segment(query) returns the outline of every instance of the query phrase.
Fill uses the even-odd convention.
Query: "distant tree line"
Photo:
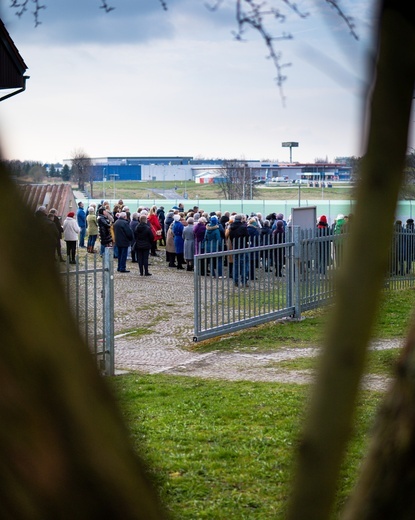
[[[72,169],[67,165],[62,166],[60,163],[52,164],[43,163],[36,161],[5,160],[4,160],[0,161],[11,174],[15,178],[21,179],[26,178],[35,182],[40,182],[45,178],[59,178],[66,182],[70,180],[72,176]]]
[[[402,185],[401,185],[399,197],[402,200],[411,200],[415,199],[415,149],[412,149],[407,153],[404,168],[404,176]],[[351,167],[351,179],[356,182],[360,179],[361,175],[362,157],[350,156],[352,157],[336,157],[334,162],[341,162]]]

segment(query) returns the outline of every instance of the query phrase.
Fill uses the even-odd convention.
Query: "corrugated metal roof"
[[[52,208],[56,208],[58,216],[66,216],[69,211],[72,211],[76,212],[76,200],[70,184],[43,184],[35,185],[25,184],[19,185],[21,195],[25,204],[31,208],[35,212],[39,206],[44,206],[49,210]]]

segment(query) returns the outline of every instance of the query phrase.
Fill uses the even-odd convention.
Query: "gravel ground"
[[[115,363],[118,374],[124,371],[136,371],[150,374],[163,373],[212,379],[261,381],[306,384],[313,380],[313,374],[309,371],[291,371],[278,368],[275,363],[296,358],[315,356],[319,350],[317,345],[306,348],[283,348],[271,353],[222,352],[218,350],[208,353],[202,353],[192,350],[193,330],[193,273],[167,267],[163,249],[157,258],[151,257],[149,269],[153,276],[149,277],[140,277],[137,264],[128,262],[127,267],[131,273],[115,273]],[[370,376],[364,380],[363,387],[379,390],[385,390],[390,381],[386,377]],[[371,348],[380,349],[399,347],[400,341],[377,341]]]

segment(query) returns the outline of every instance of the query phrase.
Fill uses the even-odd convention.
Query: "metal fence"
[[[101,261],[98,254],[84,256],[76,255],[76,265],[66,263],[66,269],[61,273],[64,280],[64,286],[68,301],[80,330],[97,362],[99,370],[105,375],[114,375],[114,298],[113,249],[107,247]]]
[[[225,251],[225,243],[221,242],[216,245],[217,252],[195,255],[194,294],[194,341],[206,339],[283,317],[300,318],[302,312],[331,302],[335,295],[335,272],[341,265],[348,238],[347,234],[336,235],[330,230],[305,230],[296,227],[287,229],[284,244],[272,244],[243,248],[235,247]],[[406,288],[415,285],[415,233],[411,230],[399,230],[394,232],[390,254],[389,269],[385,277],[385,287],[392,289]]]

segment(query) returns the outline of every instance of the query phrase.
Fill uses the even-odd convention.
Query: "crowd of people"
[[[50,224],[51,243],[59,261],[64,262],[61,249],[61,236],[65,240],[68,262],[75,264],[77,247],[86,249],[89,254],[99,253],[102,257],[106,247],[113,247],[114,257],[118,259],[117,272],[128,273],[127,260],[138,264],[140,276],[151,276],[149,269],[149,257],[159,256],[161,246],[165,247],[165,258],[167,267],[181,270],[194,271],[194,254],[241,250],[256,246],[285,243],[286,229],[290,222],[285,220],[283,213],[271,213],[265,217],[260,213],[245,214],[234,212],[213,211],[208,213],[196,206],[185,211],[182,203],[165,212],[164,206],[140,207],[134,213],[120,200],[112,209],[108,201],[103,201],[97,206],[92,203],[85,211],[83,202],[79,202],[76,214],[69,211],[62,224],[55,209],[47,211],[43,206],[38,209],[36,216],[46,219]],[[260,265],[267,271],[274,271],[275,276],[282,277],[285,263],[285,248],[280,247],[270,251],[264,251],[248,254],[238,253],[209,258],[200,265],[200,274],[214,276],[220,278],[224,276],[224,267],[227,266],[226,275],[232,278],[236,284],[247,284],[254,275],[256,267]],[[406,238],[404,233],[396,243],[392,270],[398,274],[410,269],[414,260],[415,240]],[[354,215],[339,214],[331,226],[325,214],[320,216],[316,224],[316,237],[346,234]],[[318,262],[320,273],[324,274],[333,256],[331,241],[319,243]],[[395,229],[414,234],[414,221],[408,218],[405,228],[400,220],[395,223]],[[94,249],[99,237],[99,250]]]
[[[85,219],[83,204],[79,202],[77,216],[79,228],[84,225],[88,231],[88,252],[93,253],[98,235],[101,246],[99,252],[102,257],[106,247],[113,247],[114,257],[118,259],[117,271],[128,274],[126,261],[130,258],[132,263],[138,263],[140,275],[151,276],[149,269],[149,256],[159,256],[160,246],[165,247],[165,256],[167,267],[180,270],[193,271],[195,254],[210,253],[221,251],[243,250],[254,246],[284,243],[287,224],[282,213],[271,213],[264,218],[261,213],[246,214],[216,211],[208,213],[196,206],[186,211],[181,203],[165,212],[164,206],[140,207],[134,213],[120,200],[112,209],[107,201],[103,201],[96,207],[92,204],[88,209],[88,215]],[[267,272],[274,270],[275,276],[282,277],[285,260],[285,248],[279,248],[272,252],[230,254],[220,258],[213,257],[200,264],[200,275],[208,275],[220,278],[224,276],[224,267],[227,267],[226,274],[237,284],[247,285],[254,276],[255,269],[261,263]],[[332,230],[347,226],[346,219],[340,214]],[[318,229],[328,228],[327,219],[323,214],[318,223]],[[79,232],[79,248],[85,235]]]

